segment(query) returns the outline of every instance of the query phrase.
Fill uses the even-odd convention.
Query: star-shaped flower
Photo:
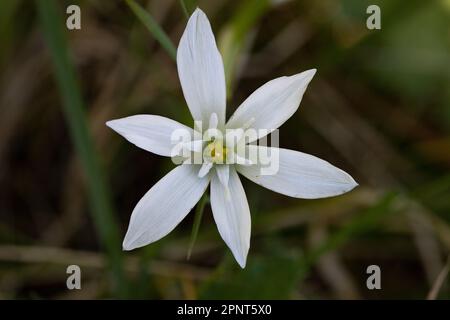
[[[269,134],[290,118],[297,109],[304,93],[316,70],[312,69],[292,76],[276,78],[260,87],[243,102],[228,121],[226,121],[226,89],[223,63],[208,19],[200,9],[196,9],[189,20],[177,50],[177,66],[183,93],[194,120],[208,128],[205,132],[197,126],[195,130],[168,118],[152,115],[137,115],[106,122],[108,126],[142,149],[164,156],[181,156],[182,162],[152,187],[139,202],[133,211],[123,245],[124,250],[131,250],[157,241],[173,230],[193,208],[210,185],[210,199],[214,218],[221,236],[232,252],[239,265],[244,269],[250,244],[251,217],[247,199],[238,173],[266,188],[291,197],[311,199],[340,195],[353,189],[357,184],[351,176],[323,160],[308,154],[286,149],[256,145],[255,141]],[[276,171],[263,173],[266,167],[257,156],[264,153],[276,162]],[[174,132],[186,132],[190,138],[188,142],[174,144]],[[192,160],[191,154],[200,155],[201,164]]]

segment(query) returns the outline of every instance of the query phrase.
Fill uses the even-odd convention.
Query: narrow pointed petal
[[[209,172],[213,165],[212,163],[208,162],[204,163],[203,163],[198,173],[198,177],[201,178],[205,177]]]
[[[215,166],[217,174],[218,177],[223,186],[226,187],[228,187],[230,166],[225,164],[221,164],[223,165],[217,165]]]
[[[209,122],[209,127],[207,128],[212,129],[216,129],[218,126],[218,118],[216,113],[215,112],[211,114]]]
[[[207,17],[201,9],[196,9],[190,18],[179,44],[177,52],[177,60],[178,72],[183,92],[185,98],[194,120],[202,120],[205,127],[208,123],[210,115],[214,112],[217,114],[219,125],[223,126],[225,122],[226,91],[224,69],[221,55],[219,53],[211,27]]]
[[[243,269],[246,264],[246,260],[250,244],[251,222],[250,211],[244,189],[238,176],[234,168],[230,166],[230,172],[228,188],[225,188],[216,175],[213,175],[211,182],[211,205],[214,218],[221,236],[232,252],[236,260]]]
[[[238,172],[254,182],[273,191],[292,197],[310,199],[329,197],[339,195],[348,192],[358,185],[349,174],[325,161],[314,156],[301,152],[278,148],[279,156],[279,168],[277,173],[273,175],[261,175],[261,165],[244,166],[238,165],[237,168]],[[264,152],[273,152],[275,148],[271,148],[258,146],[248,146],[248,148],[258,148],[258,152],[262,150]],[[250,153],[255,153],[255,150],[250,150]]]
[[[239,106],[226,125],[227,128],[242,128],[265,129],[273,131],[279,127],[294,114],[298,108],[304,93],[308,85],[315,73],[317,69],[313,69],[291,76],[277,78],[268,82],[259,88],[254,92]],[[257,139],[269,133],[259,133]]]
[[[192,129],[176,121],[164,117],[153,115],[135,115],[129,117],[113,120],[106,122],[106,125],[124,137],[130,142],[143,149],[156,154],[170,157],[172,154],[172,149],[176,146],[176,141],[172,142],[172,134],[177,130],[184,132],[192,137],[194,133]]]
[[[209,183],[209,177],[201,178],[197,176],[198,167],[191,165],[180,165],[171,171],[151,188],[138,203],[133,212],[130,221],[127,233],[124,240],[123,245],[123,250],[131,250],[151,243],[160,239],[169,233],[179,224],[195,205],[199,200],[205,191]]]

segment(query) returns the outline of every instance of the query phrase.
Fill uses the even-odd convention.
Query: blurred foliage
[[[93,148],[93,140],[88,131],[83,103],[74,71],[68,56],[66,40],[63,33],[64,27],[63,20],[57,10],[57,6],[54,0],[36,1],[43,28],[43,32],[48,44],[54,65],[56,77],[62,97],[65,115],[77,152],[83,167],[87,182],[92,209],[93,218],[99,234],[108,254],[113,275],[112,280],[116,288],[116,292],[121,298],[126,297],[126,285],[124,278],[122,266],[122,258],[116,222],[108,192],[103,177],[102,169],[98,162],[97,156]]]
[[[128,298],[235,299],[299,299],[424,298],[438,286],[438,298],[450,299],[448,276],[443,283],[435,283],[450,252],[450,2],[446,0],[425,1],[377,0],[272,1],[130,0],[29,1],[2,0],[0,8],[0,298],[101,298],[124,297],[116,291],[110,276],[129,289]],[[186,15],[199,6],[208,14],[225,64],[228,90],[228,116],[254,90],[273,78],[315,68],[319,71],[307,90],[299,110],[280,130],[280,146],[318,155],[353,175],[361,187],[341,197],[319,200],[301,200],[284,197],[242,179],[252,212],[252,240],[246,269],[240,269],[219,236],[208,205],[202,215],[191,213],[169,236],[142,249],[120,255],[120,238],[124,235],[132,208],[146,191],[174,166],[170,161],[134,147],[110,131],[103,123],[110,119],[141,113],[162,115],[192,126],[179,83],[174,59],[175,50],[186,23]],[[68,4],[79,4],[82,10],[82,30],[72,32],[62,28]],[[79,264],[83,269],[82,291],[67,291],[65,271],[68,264]],[[382,291],[366,289],[366,268],[375,263],[382,269]],[[381,6],[381,30],[366,29],[366,7],[372,3]],[[189,261],[185,256],[195,240]],[[107,194],[108,186],[112,189],[112,203]]]
[[[298,263],[298,258],[287,255],[282,255],[278,254],[269,256],[256,256],[249,262],[244,271],[240,270],[231,256],[223,260],[222,265],[218,266],[210,281],[206,282],[199,298],[210,299],[288,299],[295,286],[296,277],[299,272]]]

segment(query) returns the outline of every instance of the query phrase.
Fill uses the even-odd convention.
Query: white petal
[[[198,173],[198,177],[201,178],[205,177],[209,172],[213,165],[211,162],[205,162],[207,163],[203,163]]]
[[[216,113],[215,112],[211,114],[209,122],[209,127],[207,128],[212,129],[216,129],[218,125],[218,118]]]
[[[214,218],[221,236],[232,252],[239,265],[244,269],[250,244],[251,221],[249,208],[244,189],[234,167],[230,167],[230,172],[228,188],[225,188],[216,175],[213,175],[211,182],[211,205]]]
[[[227,123],[226,128],[243,128],[264,129],[274,131],[293,115],[298,108],[304,93],[308,85],[315,73],[317,69],[312,69],[301,73],[287,77],[283,77],[277,78],[268,82],[259,88],[248,97],[238,108]],[[270,132],[258,133],[258,139]]]
[[[106,125],[113,129],[124,137],[130,142],[143,149],[162,156],[171,156],[172,150],[178,141],[171,141],[172,134],[178,129],[180,133],[184,132],[192,137],[193,133],[192,129],[176,121],[164,117],[153,115],[136,115],[128,117],[114,120],[106,122]]]
[[[209,178],[206,177],[201,179],[197,175],[198,167],[191,165],[180,165],[167,174],[150,189],[139,202],[133,211],[127,233],[124,240],[123,245],[124,250],[131,250],[148,244],[158,240],[166,235],[174,229],[192,209],[204,193],[209,183]]]
[[[325,161],[311,155],[296,151],[285,149],[278,149],[279,155],[279,168],[277,173],[273,175],[261,175],[261,165],[243,166],[237,165],[238,172],[254,182],[264,187],[279,193],[293,197],[309,199],[329,197],[339,195],[349,191],[358,185],[349,174]],[[272,148],[257,146],[248,146],[250,149],[257,148],[266,152],[278,151]],[[256,150],[250,150],[251,155]]]
[[[220,164],[215,166],[218,177],[223,186],[226,187],[228,186],[229,176],[229,165],[224,164],[220,165]]]
[[[196,9],[190,18],[179,44],[177,52],[177,59],[178,73],[185,98],[194,120],[202,120],[205,127],[208,123],[211,113],[215,112],[218,117],[219,123],[222,127],[225,122],[226,91],[224,70],[222,58],[217,48],[214,36],[209,22],[205,14],[200,9]]]

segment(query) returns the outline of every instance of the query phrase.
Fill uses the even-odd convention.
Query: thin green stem
[[[200,200],[196,207],[194,221],[188,250],[187,255],[187,260],[189,260],[191,256],[194,245],[196,241],[200,226],[205,206],[209,201],[209,198],[206,192],[205,193]]]

